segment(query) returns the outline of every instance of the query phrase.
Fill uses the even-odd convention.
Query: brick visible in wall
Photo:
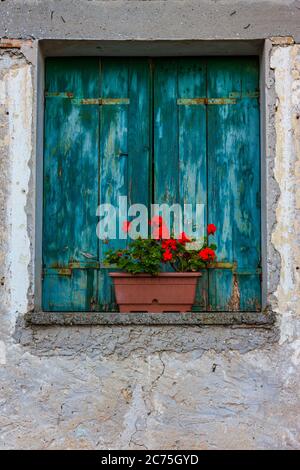
[[[277,45],[284,46],[293,45],[295,42],[293,37],[291,36],[280,36],[276,37],[272,37],[270,38],[273,45]]]
[[[13,39],[1,38],[0,41],[0,48],[4,48],[4,49],[8,48],[21,49],[24,45],[28,46],[32,46],[32,41],[30,40]]]

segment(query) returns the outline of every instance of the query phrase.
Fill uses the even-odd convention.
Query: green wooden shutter
[[[71,59],[47,59],[46,72],[44,173],[43,262],[43,309],[48,310],[89,310],[96,280],[94,266],[98,261],[98,244],[95,236],[96,208],[98,203],[99,143],[99,107],[94,105],[81,106],[74,104],[70,93],[79,98],[97,98],[99,93],[98,60],[93,58]]]
[[[207,204],[206,223],[215,223],[218,228],[216,235],[218,261],[224,268],[205,270],[199,283],[194,310],[237,311],[259,310],[261,306],[260,265],[260,155],[258,89],[258,60],[254,58],[236,58],[183,59],[160,59],[155,62],[154,81],[154,123],[155,203],[191,202]]]
[[[128,203],[202,203],[206,205],[205,222],[217,224],[218,261],[231,265],[233,269],[218,269],[204,270],[198,287],[194,310],[258,310],[261,304],[260,283],[260,160],[259,137],[258,62],[256,58],[237,58],[209,58],[155,59],[150,62],[146,59],[80,58],[48,59],[46,69],[44,176],[43,279],[43,306],[45,310],[68,311],[112,310],[116,308],[112,286],[107,270],[101,264],[108,245],[96,238],[96,210],[99,202],[117,205],[119,196],[128,196]],[[125,247],[126,240],[110,241],[109,247]]]
[[[217,269],[209,271],[209,309],[218,311],[237,310],[259,310],[261,306],[260,267],[260,153],[258,87],[258,62],[256,58],[214,58],[207,61],[207,78],[208,98],[236,97],[236,104],[208,105],[208,222],[216,224],[219,229],[216,234],[218,249],[218,258],[222,261],[227,261],[236,264],[235,270]]]
[[[128,204],[139,203],[149,204],[150,156],[151,151],[150,128],[150,68],[148,59],[125,60],[88,58],[47,59],[46,74],[45,136],[44,163],[44,225],[43,248],[43,310],[68,311],[112,310],[116,308],[112,286],[107,269],[101,267],[106,248],[125,247],[127,240],[111,240],[108,245],[96,237],[97,220],[96,213],[98,203],[110,203],[117,206],[119,196],[128,196]]]
[[[102,59],[101,64],[101,97],[106,98],[116,98],[120,97],[129,99],[127,104],[100,106],[100,201],[118,206],[118,196],[128,196],[128,205],[136,203],[149,204],[150,136],[150,86],[149,63],[147,59]],[[102,268],[98,271],[97,294],[97,310],[116,310],[112,280],[107,273],[113,269]],[[108,248],[122,248],[126,246],[127,240],[117,240],[110,240],[109,245],[100,240],[100,258],[102,262]]]
[[[155,62],[154,71],[154,189],[154,202],[160,204],[165,203],[172,204],[176,203],[183,204],[207,204],[207,171],[206,138],[207,129],[206,124],[206,104],[192,105],[179,105],[177,100],[206,96],[206,61],[199,59],[184,59],[160,59]],[[208,280],[207,270],[203,270],[198,286],[195,307],[200,310],[207,308]]]

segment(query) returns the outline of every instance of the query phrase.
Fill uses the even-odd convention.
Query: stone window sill
[[[273,312],[198,312],[176,313],[129,313],[127,314],[115,312],[107,313],[109,312],[28,312],[25,316],[26,323],[34,325],[58,325],[62,326],[83,325],[167,325],[229,325],[234,326],[239,325],[257,327],[267,327],[273,325],[275,321],[275,316]]]

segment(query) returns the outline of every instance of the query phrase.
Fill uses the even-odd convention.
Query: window
[[[258,311],[261,307],[260,162],[258,82],[259,70],[257,57],[163,58],[77,58],[49,58],[46,62],[43,242],[43,310],[48,311],[116,311],[111,281],[102,262],[107,245],[96,237],[97,216],[96,209],[101,202],[117,205],[119,196],[128,196],[128,204],[141,203],[202,203],[206,206],[205,221],[217,224],[218,268],[205,270],[199,282],[194,311]],[[126,240],[112,241],[113,246],[124,246]]]

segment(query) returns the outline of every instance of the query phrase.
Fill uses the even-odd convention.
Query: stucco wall
[[[35,140],[36,44],[32,42],[1,50],[0,61],[0,254],[1,321],[0,326],[0,448],[98,448],[215,449],[300,448],[300,426],[298,414],[300,399],[300,147],[300,45],[273,45],[266,60],[268,66],[266,120],[267,145],[266,152],[268,181],[266,189],[269,240],[268,259],[269,304],[278,317],[275,325],[257,328],[250,327],[198,326],[82,326],[78,327],[26,326],[23,319],[25,313],[32,308],[34,289],[34,261]]]
[[[300,41],[300,0],[46,0],[6,0],[0,3],[0,13],[4,14],[0,27],[0,36],[43,39],[102,39],[107,40],[132,39],[137,40],[148,39],[185,39],[189,40],[202,39],[246,39],[267,38],[273,36],[294,36],[295,41]]]

